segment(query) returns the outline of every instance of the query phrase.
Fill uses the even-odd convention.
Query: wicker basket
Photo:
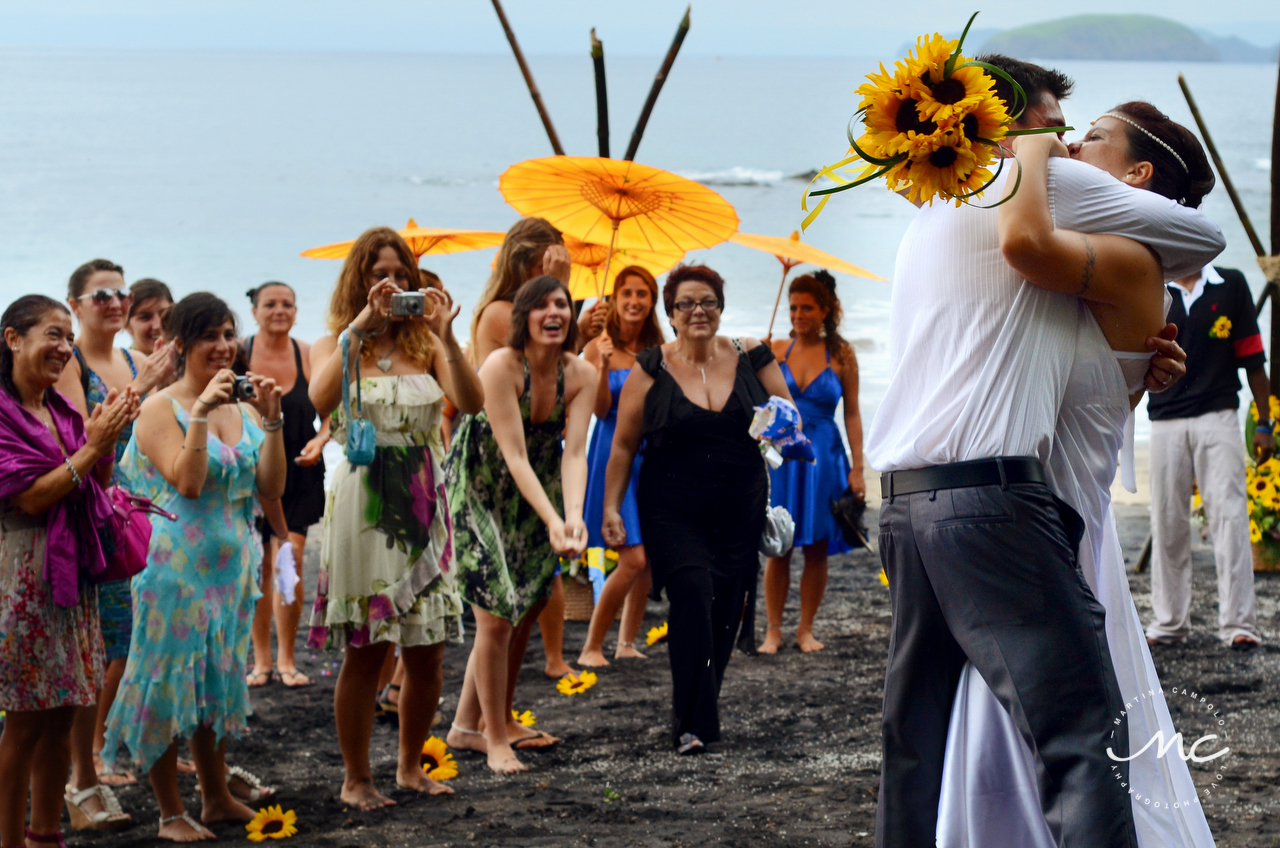
[[[1253,572],[1275,572],[1280,571],[1280,544],[1264,541],[1252,544]]]
[[[565,599],[565,620],[574,621],[590,621],[594,607],[594,595],[592,586],[588,583],[581,583],[575,578],[564,575],[563,580]]]

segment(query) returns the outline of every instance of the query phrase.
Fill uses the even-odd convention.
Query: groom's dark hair
[[[1018,83],[1026,93],[1032,106],[1036,105],[1046,93],[1058,100],[1066,99],[1073,92],[1074,80],[1059,71],[1046,68],[1001,54],[985,54],[976,58],[1002,70]],[[1012,110],[1014,103],[1014,89],[1007,80],[992,75],[995,80],[995,93]]]

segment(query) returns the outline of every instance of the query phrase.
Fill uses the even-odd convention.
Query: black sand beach
[[[300,649],[299,665],[317,684],[294,692],[274,683],[256,692],[252,734],[230,743],[228,761],[246,767],[280,789],[279,803],[298,812],[298,834],[288,844],[321,848],[380,846],[783,846],[872,846],[879,763],[879,720],[889,620],[888,591],[877,581],[878,560],[863,552],[833,559],[830,586],[815,629],[827,650],[808,656],[790,648],[774,657],[734,655],[721,699],[724,740],[701,758],[676,758],[668,744],[669,677],[664,644],[649,649],[650,660],[620,662],[602,671],[597,686],[578,697],[561,696],[542,674],[542,648],[535,635],[522,677],[517,707],[534,711],[540,728],[565,738],[561,747],[522,755],[532,770],[513,779],[493,776],[480,756],[459,753],[454,797],[426,798],[394,790],[394,731],[378,724],[373,743],[375,780],[399,805],[373,814],[350,811],[337,800],[342,771],[332,720],[332,689],[339,656]],[[1195,551],[1194,637],[1184,646],[1158,649],[1154,658],[1166,687],[1186,686],[1218,700],[1232,748],[1220,783],[1203,802],[1219,848],[1258,848],[1280,844],[1280,575],[1258,575],[1259,624],[1268,643],[1250,654],[1228,651],[1215,639],[1216,593],[1211,550],[1198,545]],[[158,809],[145,780],[118,793],[138,824],[119,834],[68,833],[71,845],[129,846],[153,844]],[[469,648],[456,646],[446,652],[444,722],[451,718]],[[1121,539],[1132,558],[1147,531],[1146,509],[1118,505]],[[1131,586],[1143,618],[1149,617],[1149,576],[1132,575]],[[566,634],[566,656],[573,659],[585,636],[585,624],[570,622]],[[245,840],[242,826],[214,826],[221,842]],[[194,777],[181,777],[190,811],[200,811]],[[307,587],[314,587],[317,544],[308,547]],[[1197,787],[1207,788],[1214,774],[1192,764]],[[651,603],[645,629],[663,621],[663,606]],[[796,611],[789,607],[783,630],[793,633]],[[763,601],[757,623],[763,636]]]

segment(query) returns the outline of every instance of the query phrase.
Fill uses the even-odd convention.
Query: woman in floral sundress
[[[453,747],[487,753],[490,769],[503,774],[526,770],[512,748],[544,748],[559,741],[544,733],[524,728],[511,719],[515,683],[533,623],[546,605],[559,556],[579,557],[588,542],[583,513],[586,483],[586,432],[594,404],[597,376],[594,367],[575,356],[577,325],[573,322],[572,302],[564,282],[548,275],[526,282],[514,297],[509,345],[489,355],[480,371],[486,396],[484,412],[460,419],[448,460],[447,486],[457,540],[458,578],[464,599],[475,608],[476,635],[455,720],[447,741]]]
[[[451,330],[458,311],[445,291],[425,288],[425,316],[403,320],[390,317],[391,295],[421,285],[414,255],[400,236],[386,227],[365,232],[354,244],[343,267],[329,308],[329,334],[312,345],[309,395],[320,416],[333,415],[333,438],[345,445],[348,422],[342,403],[342,333],[348,334],[351,377],[358,362],[360,412],[355,412],[356,386],[351,387],[353,413],[372,422],[377,432],[375,456],[368,466],[354,466],[344,459],[336,468],[325,511],[319,584],[311,622],[310,645],[345,650],[335,692],[335,719],[346,772],[340,800],[365,811],[394,803],[373,787],[369,755],[378,677],[391,644],[399,647],[406,672],[400,698],[400,742],[396,782],[401,787],[432,794],[452,791],[423,774],[419,761],[441,691],[444,642],[461,640],[461,603],[454,581],[452,532],[440,465],[443,454],[441,423],[446,396],[463,413],[482,408],[483,394],[478,375],[466,360]]]
[[[207,823],[251,820],[255,812],[233,796],[229,782],[244,772],[228,772],[225,761],[226,735],[241,736],[251,712],[244,673],[257,590],[256,573],[261,550],[251,529],[256,500],[280,497],[285,471],[279,387],[269,378],[250,376],[255,395],[241,403],[232,397],[235,376],[231,368],[237,347],[235,318],[226,304],[214,295],[202,292],[185,296],[170,312],[169,327],[178,358],[178,379],[143,403],[136,427],[119,466],[123,485],[178,516],[177,522],[155,515],[147,568],[132,579],[136,607],[129,653],[119,692],[108,716],[104,750],[114,752],[123,741],[137,766],[148,773],[160,810],[159,838],[182,842],[214,838]],[[202,789],[200,823],[187,813],[178,784],[178,739],[188,739]],[[257,786],[260,801],[269,793]]]

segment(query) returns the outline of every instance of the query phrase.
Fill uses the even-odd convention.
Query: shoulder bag
[[[351,381],[348,368],[350,359],[349,352],[349,331],[344,331],[341,335],[341,346],[343,362],[342,390],[344,411],[347,421],[347,429],[345,451],[348,462],[356,466],[367,466],[373,461],[376,444],[376,428],[372,421],[355,416],[362,411],[360,389],[360,368],[358,354],[355,366],[356,402],[354,414],[351,406],[349,386]]]

